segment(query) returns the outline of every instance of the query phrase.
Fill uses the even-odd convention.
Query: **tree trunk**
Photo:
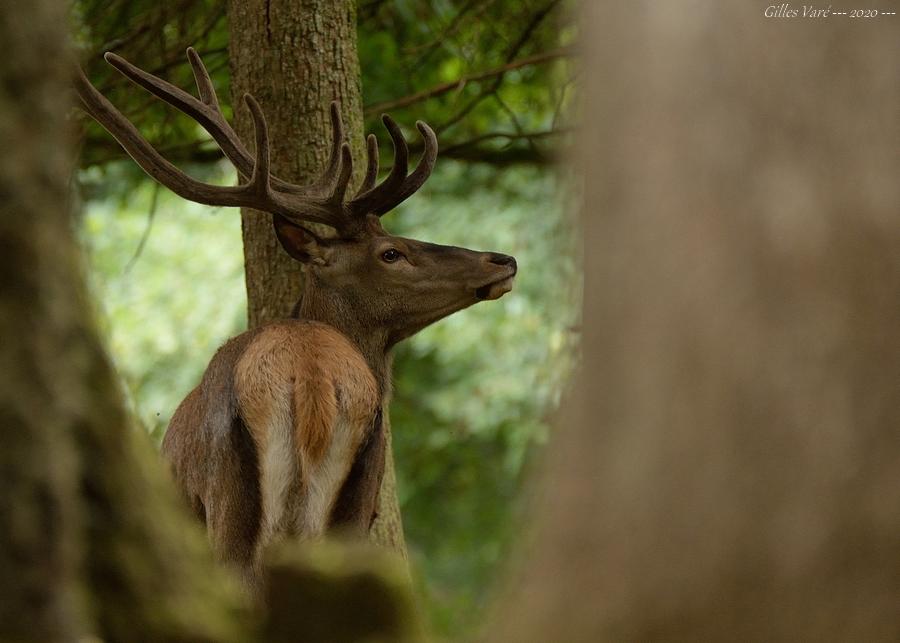
[[[56,372],[53,361],[66,358],[72,347],[66,335],[78,321],[66,284],[74,259],[71,245],[59,244],[59,237],[69,238],[69,222],[65,205],[67,168],[64,115],[56,106],[66,81],[64,71],[44,61],[64,59],[64,5],[54,0],[36,0],[21,7],[5,3],[0,6],[0,39],[4,44],[4,55],[0,61],[0,194],[0,382],[0,423],[4,435],[0,454],[0,628],[0,641],[72,641],[78,632],[76,581],[77,550],[71,544],[76,531],[77,474],[70,412],[56,401],[56,391],[65,391],[69,400],[82,386],[69,371]]]
[[[817,20],[764,18],[765,5],[743,1],[668,4],[647,1],[587,3],[586,95],[584,144],[586,256],[585,361],[580,402],[560,430],[548,468],[537,543],[490,641],[900,641],[900,556],[900,416],[900,246],[898,169],[900,48],[894,16],[860,23],[843,15]]]
[[[5,45],[0,67],[0,258],[0,415],[4,436],[0,468],[0,641],[73,641],[89,633],[107,640],[227,641],[247,639],[234,617],[236,600],[224,587],[197,526],[185,516],[146,436],[129,426],[117,383],[93,326],[68,204],[72,159],[65,97],[70,96],[66,26],[67,4],[58,0],[39,0],[20,4],[0,3],[0,39]]]
[[[271,143],[272,173],[299,184],[311,183],[323,169],[330,149],[329,103],[339,100],[347,135],[353,150],[356,174],[364,170],[365,155],[359,66],[357,48],[355,1],[347,0],[232,0],[229,5],[232,100],[238,132],[244,140],[253,141],[252,122],[241,98],[247,91],[258,99],[266,115]],[[301,294],[302,276],[300,265],[282,250],[273,234],[270,214],[242,209],[242,224],[250,327],[288,316]],[[379,501],[379,516],[372,528],[373,539],[405,556],[402,525],[396,493],[393,460],[389,455]],[[385,408],[384,420],[390,445],[390,422]]]

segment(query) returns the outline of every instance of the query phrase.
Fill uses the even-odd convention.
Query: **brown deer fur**
[[[381,401],[378,384],[358,349],[342,334],[322,323],[287,319],[242,334],[226,343],[215,355],[200,385],[188,395],[174,414],[163,443],[163,454],[171,462],[175,478],[196,514],[207,523],[216,549],[225,560],[238,564],[252,581],[260,551],[277,535],[320,536],[329,525],[329,518],[362,444],[372,437]],[[378,486],[370,485],[367,517],[351,527],[369,527]]]

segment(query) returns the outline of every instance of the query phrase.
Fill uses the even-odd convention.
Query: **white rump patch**
[[[333,506],[352,465],[362,434],[360,427],[354,427],[340,414],[334,428],[333,438],[323,458],[313,466],[304,463],[306,475],[306,499],[303,523],[300,527],[303,535],[316,536],[323,534]]]
[[[270,537],[284,530],[285,524],[291,518],[284,515],[292,486],[296,485],[299,473],[296,461],[293,437],[293,425],[289,395],[283,394],[275,397],[267,431],[267,440],[265,452],[261,459],[261,492],[265,525],[264,533]]]
[[[270,420],[266,450],[261,459],[261,487],[264,518],[264,535],[258,544],[262,549],[276,537],[287,534],[295,534],[305,538],[314,538],[324,534],[331,511],[349,472],[366,427],[354,426],[339,414],[330,444],[322,459],[313,465],[305,456],[298,466],[294,441],[294,427],[288,399],[279,397],[279,403]],[[304,497],[298,498],[290,496],[299,492]],[[302,466],[303,485],[300,480]]]

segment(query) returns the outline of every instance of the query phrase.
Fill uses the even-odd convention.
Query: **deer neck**
[[[314,276],[308,273],[302,298],[295,307],[292,316],[298,319],[321,322],[331,326],[342,333],[357,346],[372,371],[384,401],[390,395],[392,360],[388,334],[384,329],[374,329],[366,325],[360,318],[361,306],[338,296],[332,291],[319,287]]]

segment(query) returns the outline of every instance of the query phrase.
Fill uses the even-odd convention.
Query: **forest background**
[[[570,58],[575,29],[561,0],[456,0],[425,2],[361,2],[358,11],[358,41],[366,130],[383,138],[378,116],[387,110],[407,129],[417,118],[436,126],[442,145],[436,172],[420,193],[385,219],[391,232],[442,243],[506,252],[517,256],[521,272],[512,296],[467,310],[419,334],[398,348],[395,365],[395,395],[391,408],[400,506],[416,585],[437,634],[462,635],[481,619],[489,592],[523,520],[526,473],[547,437],[548,422],[573,362],[578,335],[579,259],[565,211],[574,188],[551,165],[568,135],[574,73]],[[89,275],[101,325],[134,416],[159,441],[179,400],[194,386],[218,345],[248,327],[239,213],[186,203],[148,180],[105,132],[88,122],[77,180],[81,200],[78,225],[89,262]],[[193,84],[183,49],[192,44],[203,58],[230,117],[229,22],[224,3],[193,0],[175,2],[75,0],[72,5],[74,36],[88,75],[167,157],[200,178],[226,184],[235,182],[234,172],[196,125],[121,78],[102,61],[101,53],[110,50],[186,89]]]
[[[897,164],[900,45],[895,11],[862,21],[843,14],[812,22],[768,19],[759,5],[716,0],[685,12],[678,4],[583,2],[582,94],[585,100],[577,168],[584,172],[585,315],[582,368],[547,449],[538,500],[528,514],[529,547],[498,606],[486,640],[525,642],[635,640],[897,641],[900,442],[896,438],[900,342],[897,301],[900,279]],[[283,609],[270,609],[263,624],[247,618],[176,501],[145,433],[132,427],[86,304],[80,261],[70,230],[68,128],[70,68],[63,4],[58,0],[0,5],[0,138],[7,153],[0,164],[0,274],[0,337],[0,398],[4,442],[0,454],[0,639],[19,641],[76,640],[281,641],[318,627],[355,630],[355,637],[409,640],[409,611],[383,608],[397,598],[395,576],[370,566],[379,558],[368,551],[351,572],[317,574],[308,593],[312,559],[283,556],[273,562]],[[373,573],[382,590],[333,595],[337,613],[309,599]],[[231,9],[334,7],[340,0],[232,0]],[[317,123],[303,148],[319,140]],[[356,15],[344,32],[356,35]]]

